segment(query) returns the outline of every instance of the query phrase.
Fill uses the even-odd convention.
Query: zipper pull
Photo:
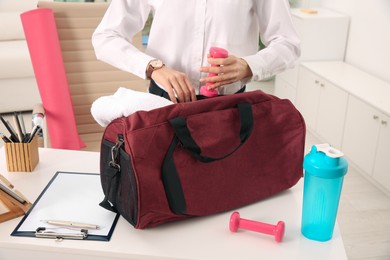
[[[120,166],[118,158],[119,158],[119,153],[120,149],[122,146],[124,142],[123,135],[119,134],[117,138],[116,144],[111,148],[111,160],[109,163],[109,165],[120,170]]]

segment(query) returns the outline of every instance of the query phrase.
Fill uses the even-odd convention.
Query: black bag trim
[[[108,155],[101,158],[101,179],[103,191],[105,196],[103,200],[99,205],[108,210],[119,213],[121,215],[130,223],[134,226],[136,226],[138,221],[138,195],[137,190],[138,190],[135,173],[131,163],[131,158],[124,148],[123,134],[119,134],[116,143],[111,142],[105,139],[102,140],[101,154]],[[123,190],[125,186],[127,190]]]
[[[180,181],[174,162],[173,158],[173,154],[177,145],[179,141],[177,137],[174,138],[168,149],[168,151],[164,159],[162,170],[162,179],[166,194],[169,204],[171,210],[176,214],[185,215],[186,209],[186,204],[185,200],[184,195]]]
[[[192,137],[190,132],[187,126],[186,119],[181,116],[168,120],[169,121],[174,130],[176,136],[180,141],[185,149],[189,151],[197,160],[207,163],[215,161],[224,159],[231,155],[241,147],[247,140],[251,134],[253,129],[253,117],[251,104],[245,103],[241,103],[237,105],[239,113],[240,123],[240,134],[239,132],[240,140],[240,144],[231,151],[224,155],[216,158],[204,156],[203,157],[201,149]]]
[[[109,180],[108,185],[107,191],[103,200],[99,205],[106,209],[114,212],[118,212],[114,205],[116,205],[116,201],[109,201],[110,195],[111,192],[117,190],[119,180],[118,176],[119,176],[121,171],[120,166],[120,153],[123,143],[123,137],[120,133],[118,136],[117,142],[111,148],[111,160],[108,164],[103,173]],[[117,196],[112,196],[113,199]]]
[[[120,169],[109,166],[103,173],[105,176],[109,178],[108,188],[104,198],[102,202],[99,203],[100,206],[104,208],[113,212],[118,212],[116,208],[114,206],[115,202],[110,203],[109,198],[110,192],[112,192],[112,188],[114,181],[118,175]]]

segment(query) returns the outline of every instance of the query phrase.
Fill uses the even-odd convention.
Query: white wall
[[[350,15],[350,28],[345,61],[350,64],[355,66],[384,80],[390,82],[390,0],[321,0],[323,7]]]

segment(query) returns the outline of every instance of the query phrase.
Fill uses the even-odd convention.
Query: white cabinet
[[[349,23],[349,17],[346,15],[322,8],[315,8],[319,11],[315,14],[310,14],[303,12],[299,9],[291,9],[292,18],[295,28],[301,40],[301,61],[308,61],[343,60],[345,55],[345,51],[348,33]]]
[[[289,69],[282,72],[275,76],[275,83],[274,94],[280,98],[284,98],[288,99],[294,104],[295,104],[296,94],[296,89],[298,78],[298,76],[299,66],[297,66],[292,69]]]
[[[301,54],[300,61],[307,61],[344,60],[349,23],[349,17],[345,15],[329,10],[321,8],[316,8],[319,12],[316,14],[308,14],[301,11],[300,8],[293,8],[291,11],[293,24],[301,40]],[[275,81],[275,95],[282,98],[288,98],[295,104],[295,100],[297,88],[298,69],[294,68],[286,71],[277,75]]]
[[[351,96],[349,102],[346,118],[344,135],[343,139],[342,150],[348,157],[351,160],[366,173],[371,174],[373,169],[376,147],[380,125],[379,112],[374,108],[353,96]]]
[[[375,162],[374,164],[373,177],[376,181],[385,187],[388,187],[390,190],[390,117],[382,114],[379,120],[381,125],[380,128],[378,141],[377,146]]]
[[[306,68],[301,66],[299,74],[299,80],[297,93],[296,104],[301,113],[302,113],[308,127],[317,133],[321,137],[333,146],[339,148],[341,147],[344,123],[348,98],[348,94],[347,92],[332,84],[327,80],[315,74]]]
[[[288,99],[294,104],[295,104],[296,94],[296,90],[295,85],[293,85],[289,82],[284,79],[285,78],[280,77],[276,77],[275,80],[275,84],[274,95],[275,95],[280,98],[284,99]]]
[[[320,93],[320,89],[318,85],[319,81],[318,77],[314,74],[309,71],[305,68],[300,68],[299,76],[299,80],[297,92],[296,105],[299,110],[302,114],[305,120],[307,126],[315,131],[316,125],[317,113],[318,109],[318,105]]]
[[[347,156],[359,167],[366,173],[372,177],[374,181],[381,185],[381,186],[390,188],[390,117],[359,99],[351,96],[349,103],[342,149]]]

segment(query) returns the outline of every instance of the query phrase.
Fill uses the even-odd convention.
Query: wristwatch
[[[157,59],[153,59],[155,60],[150,61],[147,68],[146,73],[146,77],[149,79],[151,79],[151,76],[154,71],[159,69],[163,67],[164,65],[162,61]]]

